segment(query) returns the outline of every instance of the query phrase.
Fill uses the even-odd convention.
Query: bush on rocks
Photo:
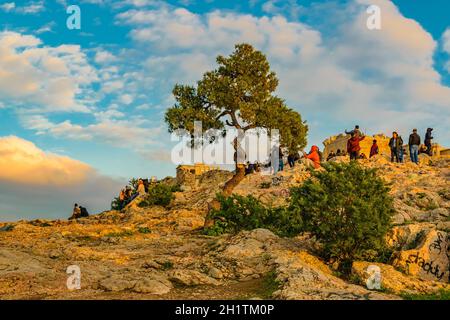
[[[143,200],[139,203],[139,207],[147,207],[155,205],[166,207],[169,205],[174,198],[173,192],[178,191],[179,186],[170,186],[166,184],[162,183],[158,183],[150,186],[147,194]]]
[[[276,208],[267,207],[254,197],[250,196],[245,197],[237,195],[233,195],[227,198],[221,195],[217,195],[218,199],[221,205],[219,210],[212,213],[212,216],[216,221],[215,225],[205,230],[205,233],[209,235],[217,235],[225,233],[235,233],[244,230],[251,230],[259,228],[263,228],[268,229],[281,236],[294,236],[301,232],[303,227],[302,217],[298,215],[294,216],[290,211],[285,208],[280,207]]]
[[[349,163],[331,163],[324,166],[325,170],[312,172],[312,177],[299,187],[292,188],[290,205],[286,207],[271,208],[264,205],[257,199],[251,196],[244,197],[236,195],[225,198],[219,194],[220,210],[213,212],[212,216],[216,221],[215,225],[205,230],[206,234],[215,235],[259,228],[266,228],[281,236],[295,236],[304,231],[308,231],[321,243],[321,255],[329,261],[336,261],[342,271],[348,271],[352,261],[358,260],[375,261],[384,261],[389,258],[389,252],[386,248],[385,236],[391,226],[391,220],[394,212],[393,201],[389,194],[389,189],[381,178],[377,176],[376,170],[363,168],[356,162]]]
[[[313,172],[311,179],[307,180],[304,184],[291,190],[291,202],[289,209],[293,214],[302,216],[306,230],[311,232],[322,245],[321,252],[324,258],[338,262],[342,270],[350,266],[352,261],[358,260],[375,261],[385,254],[386,250],[385,236],[391,227],[391,220],[394,212],[393,201],[389,194],[389,189],[381,178],[377,176],[376,170],[364,168],[356,162],[346,163],[332,163],[325,165],[325,170]]]

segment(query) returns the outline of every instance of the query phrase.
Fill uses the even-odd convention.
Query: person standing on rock
[[[399,146],[398,151],[398,155],[399,163],[403,163],[404,153],[403,144],[403,140],[401,136],[399,134],[398,138],[398,142]]]
[[[283,171],[284,169],[284,155],[282,149],[281,145],[280,147],[279,145],[279,166],[278,171]]]
[[[430,156],[432,156],[432,139],[434,139],[432,135],[433,128],[428,128],[425,136],[425,140],[424,142],[427,149],[426,153]]]
[[[419,148],[421,141],[420,137],[417,132],[417,129],[413,129],[413,131],[411,135],[409,137],[409,141],[408,145],[409,145],[410,158],[412,162],[418,164],[419,162],[418,158]]]
[[[347,134],[351,134],[349,135],[355,134],[355,136],[360,137],[362,136],[361,131],[360,133],[359,125],[355,125],[355,128],[353,130],[349,131],[345,130],[346,135]]]
[[[295,166],[296,156],[294,153],[290,152],[288,156],[288,163],[291,169],[292,168]]]
[[[399,137],[397,132],[393,132],[392,138],[391,138],[389,142],[389,146],[391,151],[391,162],[395,162],[394,161],[398,163],[400,162],[399,156],[403,141]]]
[[[352,134],[351,132],[351,137],[347,142],[347,152],[348,152],[350,156],[350,160],[357,160],[359,157],[359,153],[361,149],[360,145],[360,141],[364,140],[365,136],[360,137],[360,135],[353,132]]]

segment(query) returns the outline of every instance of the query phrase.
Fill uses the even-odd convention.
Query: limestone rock
[[[221,253],[224,257],[232,259],[237,259],[254,258],[260,256],[265,252],[264,247],[272,240],[278,239],[276,238],[278,237],[268,230],[264,229],[256,229],[250,232],[242,232],[229,241],[232,243]]]
[[[399,271],[395,270],[393,266],[379,263],[357,261],[352,264],[352,273],[359,280],[361,285],[365,286],[367,279],[367,270],[369,266],[374,265],[378,266],[381,270],[381,286],[382,288],[397,294],[406,293],[430,293],[438,291],[440,289],[450,289],[450,285],[439,282],[423,280],[410,276],[405,275]]]
[[[217,268],[213,267],[209,269],[208,275],[213,278],[216,279],[222,279],[224,276],[221,270],[220,270]]]
[[[417,245],[415,248],[407,250],[403,250],[399,252],[393,264],[395,266],[401,269],[407,274],[416,276],[422,279],[445,282],[449,282],[449,265],[448,238],[445,232],[432,229],[421,233],[421,238],[417,239]]]
[[[219,283],[218,281],[210,277],[195,270],[184,270],[174,270],[169,273],[169,280],[176,284],[180,284],[186,286],[209,285],[218,285]]]
[[[135,286],[136,282],[131,280],[126,280],[116,277],[112,276],[104,279],[99,282],[99,286],[101,290],[102,289],[106,291],[118,292],[132,289]]]
[[[275,298],[293,300],[320,300],[324,299],[339,300],[363,300],[372,299],[376,300],[395,299],[395,297],[387,294],[371,291],[359,286],[347,283],[333,275],[332,271],[325,264],[315,257],[303,251],[298,252],[286,251],[278,251],[276,260],[278,276],[277,279],[282,287],[274,293]]]
[[[137,281],[133,289],[134,292],[161,295],[168,293],[171,289],[172,287],[169,281],[169,283],[165,283],[161,281],[154,279],[142,279]]]

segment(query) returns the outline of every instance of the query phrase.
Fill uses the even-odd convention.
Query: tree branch
[[[236,127],[238,129],[242,129],[242,128],[237,119],[235,112],[230,112],[230,116],[231,116],[233,122],[232,122],[234,127]]]

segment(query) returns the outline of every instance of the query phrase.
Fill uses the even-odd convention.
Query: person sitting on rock
[[[377,144],[377,140],[375,138],[373,141],[372,147],[371,145],[370,153],[369,157],[372,158],[374,156],[379,154],[379,148]]]
[[[142,179],[139,179],[138,184],[137,190],[137,194],[140,196],[144,196],[146,194],[145,185]]]
[[[342,153],[340,149],[337,149],[336,156],[339,157],[337,156],[342,156]]]
[[[128,200],[129,201],[131,197],[133,192],[132,191],[132,190],[130,186],[126,186],[125,194],[126,196],[126,200]]]
[[[326,161],[330,161],[332,158],[336,157],[336,155],[332,150],[328,155]]]
[[[81,214],[81,210],[77,203],[75,203],[74,206],[72,216],[68,219],[71,220],[80,218]]]
[[[80,218],[90,217],[89,216],[89,214],[86,208],[82,206],[78,207],[80,208]]]
[[[252,165],[248,160],[246,166],[245,171],[245,175],[253,174],[255,170],[253,169],[255,168],[253,163]]]
[[[364,140],[365,139],[365,135],[361,137],[353,132],[351,135],[351,137],[347,142],[347,152],[348,152],[350,156],[350,160],[357,160],[359,157],[359,153],[361,149],[360,145],[360,141]]]
[[[319,148],[315,145],[314,144],[311,148],[310,152],[307,154],[303,151],[304,156],[301,160],[301,163],[305,165],[306,167],[311,168],[317,169],[321,167],[320,161]]]

